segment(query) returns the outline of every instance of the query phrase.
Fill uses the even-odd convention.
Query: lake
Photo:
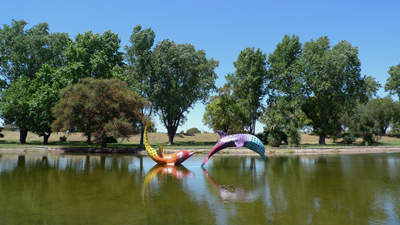
[[[8,154],[0,154],[0,224],[192,224],[350,224],[400,224],[400,153],[316,156],[293,156],[269,157],[264,161],[258,156],[241,156],[225,154],[214,155],[204,167],[204,171],[200,166],[206,155],[194,155],[180,166],[173,167],[157,165],[148,156],[120,155],[50,154],[45,155],[35,154],[20,155]]]

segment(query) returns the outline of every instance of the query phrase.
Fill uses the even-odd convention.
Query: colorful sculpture
[[[217,143],[209,153],[206,157],[202,163],[201,167],[205,166],[204,165],[213,154],[217,153],[217,152],[229,147],[245,147],[257,153],[265,160],[266,160],[265,153],[265,148],[263,144],[258,138],[253,135],[249,134],[238,134],[228,135],[221,131],[216,131],[220,136],[220,138]]]
[[[162,146],[159,146],[159,148],[157,151],[150,146],[148,140],[147,129],[151,124],[150,120],[149,119],[146,123],[144,134],[145,142],[145,147],[148,155],[156,162],[160,164],[164,164],[171,165],[181,164],[183,162],[195,153],[195,152],[190,153],[187,151],[178,151],[172,154],[165,154],[164,155]]]

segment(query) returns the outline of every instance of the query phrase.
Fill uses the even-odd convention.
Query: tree
[[[233,96],[238,99],[244,115],[247,115],[244,121],[244,125],[252,135],[254,134],[256,121],[261,116],[262,105],[261,101],[266,93],[265,83],[266,79],[266,54],[259,49],[255,50],[254,48],[247,48],[240,52],[238,58],[234,63],[236,70],[234,73],[230,73],[225,76],[229,86],[230,84],[233,88]]]
[[[70,132],[77,132],[82,131],[88,138],[88,144],[90,144],[92,135],[96,141],[100,141],[102,147],[106,147],[106,137],[111,136],[116,138],[121,137],[127,137],[138,132],[137,126],[138,122],[142,120],[143,115],[139,112],[139,108],[145,103],[142,98],[135,93],[127,89],[126,85],[118,79],[105,79],[83,78],[80,83],[68,86],[62,90],[60,100],[51,111],[56,119],[52,124],[53,131]]]
[[[35,125],[33,118],[32,111],[30,107],[33,103],[31,98],[37,90],[31,86],[31,82],[36,78],[36,74],[46,65],[52,67],[57,68],[63,65],[65,61],[61,53],[71,41],[66,33],[49,33],[49,28],[47,23],[41,23],[27,30],[24,29],[27,24],[24,20],[16,21],[14,19],[11,26],[5,25],[0,30],[0,73],[4,80],[2,80],[0,86],[4,90],[1,94],[2,97],[0,102],[1,116],[8,123],[13,123],[20,128],[20,143],[26,143],[27,132]]]
[[[366,110],[368,111],[372,118],[371,118],[374,122],[374,130],[376,130],[376,133],[382,134],[386,134],[387,130],[388,129],[399,111],[399,104],[392,99],[391,97],[387,96],[388,97],[373,99],[369,100],[366,106]]]
[[[88,31],[83,34],[79,34],[75,37],[75,41],[69,44],[67,48],[64,52],[68,65],[63,68],[64,74],[69,77],[73,78],[73,82],[76,83],[81,79],[86,77],[97,78],[110,78],[114,77],[114,70],[120,71],[123,64],[123,53],[119,51],[121,41],[118,37],[118,34],[113,33],[109,30],[100,35],[99,33],[94,34],[92,31]]]
[[[345,111],[353,111],[358,102],[364,102],[367,100],[365,78],[360,75],[361,68],[361,64],[358,58],[358,51],[357,47],[352,47],[351,44],[345,41],[341,41],[331,49],[330,42],[327,36],[305,43],[300,61],[301,65],[301,73],[303,84],[301,88],[302,92],[301,109],[312,122],[314,130],[319,134],[319,144],[324,145],[326,135],[334,133],[336,124]]]
[[[239,130],[243,130],[240,121],[241,121],[240,117],[243,117],[242,112],[239,105],[236,100],[231,96],[231,90],[229,86],[225,86],[218,89],[218,95],[214,96],[210,98],[211,102],[206,106],[205,111],[203,118],[203,123],[215,131],[221,130],[225,133],[233,133]]]
[[[152,63],[153,69],[149,80],[150,84],[147,92],[155,110],[159,113],[160,118],[167,129],[169,138],[169,143],[171,146],[178,127],[186,119],[184,114],[190,110],[196,102],[201,101],[204,103],[208,99],[210,91],[216,89],[215,84],[215,80],[217,76],[214,69],[218,66],[219,62],[213,59],[207,60],[205,50],[196,50],[194,46],[190,44],[175,44],[175,42],[168,40],[163,40],[157,44],[152,54]]]
[[[58,70],[45,64],[40,71],[36,74],[36,78],[30,82],[30,87],[34,89],[34,92],[31,97],[29,106],[30,110],[31,124],[30,131],[39,135],[43,137],[43,144],[48,144],[48,140],[52,132],[51,128],[51,124],[55,119],[51,112],[51,110],[54,106],[59,100],[60,93],[61,89],[71,84],[72,84],[72,80],[64,75],[62,70]]]
[[[154,43],[155,36],[155,32],[150,28],[143,30],[142,29],[141,25],[137,25],[133,30],[130,40],[131,46],[125,46],[125,52],[126,50],[125,59],[127,65],[125,66],[127,78],[123,79],[127,83],[129,88],[138,92],[142,97],[147,98],[148,96],[147,92],[149,83],[149,77],[151,70],[151,49]],[[143,146],[144,136],[145,121],[140,121],[141,128],[141,132],[140,145]],[[146,108],[142,108],[141,111],[145,115]],[[151,111],[151,107],[147,110]],[[151,112],[147,113],[151,115]]]
[[[192,134],[201,133],[201,131],[197,128],[191,128],[187,130],[187,134]]]
[[[14,79],[13,83],[5,90],[1,91],[1,102],[0,107],[1,117],[6,124],[13,124],[18,127],[20,132],[19,144],[26,144],[26,138],[29,130],[32,125],[32,118],[30,115],[30,103],[32,95],[35,91],[34,87],[30,86],[29,78],[22,76],[20,78]]]
[[[64,62],[61,53],[66,45],[70,42],[68,34],[64,33],[49,33],[49,27],[47,23],[41,23],[26,30],[25,27],[28,23],[23,20],[17,21],[13,20],[12,25],[3,25],[3,29],[0,29],[0,74],[7,82],[9,84],[23,75],[27,78],[33,79],[35,75],[41,68],[45,64],[47,64],[58,67]]]
[[[366,93],[368,97],[368,99],[372,99],[373,97],[377,97],[377,92],[382,86],[379,82],[375,80],[375,78],[371,76],[367,76],[365,80],[366,89]]]
[[[390,67],[388,73],[390,75],[385,85],[385,91],[388,91],[390,95],[397,94],[400,98],[400,64],[398,64],[398,65]]]
[[[300,136],[297,131],[301,124],[299,124],[303,115],[300,108],[300,100],[299,98],[301,90],[302,80],[298,70],[300,57],[302,50],[302,45],[299,41],[299,37],[294,34],[291,38],[289,35],[285,35],[281,42],[277,44],[276,48],[273,53],[269,54],[267,62],[268,68],[268,87],[270,90],[268,111],[274,111],[264,115],[266,116],[271,116],[280,117],[275,114],[281,114],[282,119],[276,121],[282,122],[282,128],[281,129],[289,135],[289,144],[296,146],[300,143],[299,138]],[[269,119],[264,118],[265,121],[273,121]],[[267,130],[270,130],[269,126],[267,126]],[[272,131],[270,134],[275,135]],[[273,130],[277,130],[274,126]],[[294,134],[294,138],[290,136]]]

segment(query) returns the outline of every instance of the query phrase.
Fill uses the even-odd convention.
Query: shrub
[[[350,133],[347,133],[343,134],[343,143],[348,144],[353,144],[356,140],[355,134]]]
[[[288,142],[290,146],[294,147],[298,147],[299,146],[301,142],[301,138],[300,133],[297,129],[292,129],[294,130],[289,130],[289,135],[287,137]]]
[[[255,134],[256,137],[260,139],[260,140],[264,145],[268,145],[268,133],[269,132],[266,131],[262,132]]]
[[[118,143],[117,139],[113,136],[109,136],[107,137],[106,138],[106,142],[109,143]]]
[[[61,143],[65,143],[67,141],[67,137],[65,135],[59,138],[60,142]]]
[[[281,134],[284,132],[278,131],[270,131],[268,135],[268,142],[271,146],[272,147],[279,147],[281,144],[283,139],[283,135]]]
[[[187,130],[187,134],[190,134],[201,133],[199,129],[197,128],[191,128]]]

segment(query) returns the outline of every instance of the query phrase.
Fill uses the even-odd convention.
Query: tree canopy
[[[289,136],[289,144],[292,145],[297,146],[300,141],[298,131],[301,126],[300,121],[304,114],[301,112],[300,105],[300,101],[302,82],[302,78],[299,69],[299,61],[302,51],[302,45],[299,40],[299,36],[293,35],[291,38],[289,35],[285,35],[281,42],[277,44],[276,49],[268,57],[267,63],[268,67],[268,86],[270,93],[268,100],[269,104],[263,116],[262,120],[266,125],[265,127],[269,134],[272,143],[280,143],[281,132],[286,132]],[[282,124],[274,124],[278,122]]]
[[[0,29],[0,115],[5,123],[20,128],[20,143],[25,143],[28,130],[42,136],[45,144],[51,133],[50,125],[56,118],[51,113],[51,109],[60,114],[53,106],[60,103],[61,89],[65,88],[85,96],[87,103],[81,102],[79,107],[89,107],[91,113],[99,113],[109,101],[122,101],[123,97],[116,99],[109,92],[102,93],[94,84],[102,86],[101,81],[129,91],[125,96],[132,97],[135,102],[134,118],[127,116],[125,112],[97,116],[96,122],[104,120],[113,122],[101,122],[99,131],[93,130],[94,122],[82,110],[80,119],[71,122],[67,128],[57,122],[54,130],[84,131],[90,144],[92,136],[102,142],[105,136],[115,131],[115,136],[124,136],[134,133],[143,124],[142,115],[151,113],[152,109],[158,113],[162,122],[167,129],[171,145],[177,129],[186,119],[186,114],[197,103],[208,103],[203,119],[206,125],[215,130],[222,130],[228,133],[241,131],[254,133],[256,120],[265,124],[265,131],[269,131],[270,142],[279,145],[281,137],[288,137],[289,145],[298,145],[300,138],[299,131],[304,125],[309,126],[320,136],[319,143],[324,145],[326,135],[336,135],[345,130],[364,135],[385,134],[391,127],[391,133],[400,131],[399,105],[389,97],[379,97],[376,93],[382,86],[371,76],[361,75],[361,63],[358,57],[358,48],[343,40],[332,47],[328,36],[301,44],[297,35],[285,35],[268,56],[259,49],[248,47],[241,51],[234,63],[235,71],[226,75],[226,82],[210,100],[209,95],[217,89],[216,85],[218,61],[206,58],[205,50],[196,50],[192,44],[178,44],[167,39],[160,42],[154,47],[155,33],[151,28],[142,29],[141,25],[135,26],[129,41],[131,45],[124,48],[125,54],[120,51],[120,37],[109,30],[101,34],[88,31],[83,34],[78,33],[73,41],[67,33],[50,33],[48,23],[40,23],[29,28],[24,20],[14,21],[9,25],[3,25]],[[385,91],[400,97],[400,64],[389,68]],[[75,104],[64,99],[62,104],[72,108]],[[146,100],[152,102],[151,107],[146,107]],[[115,126],[123,127],[117,133]]]
[[[389,76],[385,85],[385,91],[388,91],[390,95],[397,94],[398,97],[400,97],[400,64],[398,64],[398,65],[390,67],[388,72]]]
[[[259,49],[251,48],[248,47],[240,52],[237,60],[234,64],[236,70],[234,73],[230,73],[226,75],[227,84],[233,87],[233,97],[237,99],[243,112],[246,116],[242,122],[243,122],[244,127],[248,129],[249,133],[254,134],[256,121],[260,117],[263,105],[262,100],[266,93],[265,83],[266,85],[266,54]]]
[[[37,79],[37,74],[45,67],[59,68],[64,65],[65,61],[62,54],[66,47],[71,41],[67,33],[49,33],[49,28],[47,23],[41,23],[29,29],[25,29],[27,22],[23,20],[17,21],[13,20],[12,25],[4,25],[0,32],[0,74],[4,80],[1,83],[2,92],[0,102],[1,116],[5,122],[19,127],[20,131],[20,143],[26,143],[27,132],[30,131],[38,132],[39,123],[46,123],[47,118],[42,117],[34,113],[41,111],[36,111],[38,104],[35,100],[39,93],[38,88],[42,85],[36,85],[38,80],[43,85],[45,80],[42,81]]]
[[[206,102],[209,96],[210,91],[215,90],[215,81],[217,77],[214,69],[218,66],[219,62],[213,59],[207,59],[206,54],[204,50],[196,50],[194,46],[190,44],[175,44],[175,42],[168,40],[163,40],[157,44],[152,54],[152,63],[153,69],[150,78],[150,82],[148,94],[154,108],[159,114],[163,123],[167,129],[169,138],[169,144],[173,145],[173,140],[177,129],[180,124],[185,121],[185,114],[189,109],[193,107],[196,102]]]
[[[128,87],[132,90],[134,90],[140,94],[143,98],[148,98],[148,94],[147,91],[149,91],[149,80],[152,67],[151,61],[151,57],[152,53],[151,48],[153,47],[155,36],[155,32],[150,28],[143,30],[142,29],[141,25],[137,25],[133,30],[130,40],[131,46],[125,46],[125,60],[127,64],[125,67],[125,72],[123,80],[127,83]],[[140,123],[141,127],[141,132],[140,145],[143,146],[144,144],[144,136],[145,120]],[[144,107],[140,109],[143,114],[151,115],[152,107]]]
[[[115,69],[116,70],[120,71],[123,65],[123,53],[119,51],[121,41],[118,36],[118,34],[113,33],[109,30],[100,35],[99,33],[93,33],[92,31],[88,31],[83,34],[76,34],[75,41],[70,43],[64,52],[64,54],[68,64],[63,69],[63,73],[73,79],[74,84],[82,78],[88,77],[95,78],[113,78]]]
[[[41,23],[28,29],[24,29],[28,23],[23,20],[17,21],[13,20],[11,26],[7,25],[3,25],[3,29],[0,28],[0,73],[5,80],[10,84],[14,80],[19,78],[24,75],[27,79],[32,79],[35,77],[35,73],[39,71],[44,64],[46,64],[58,67],[64,63],[61,53],[70,41],[68,33],[49,33],[49,25],[46,23]]]
[[[367,98],[365,80],[365,76],[361,76],[361,63],[358,57],[358,48],[345,41],[340,42],[331,48],[330,42],[328,37],[322,37],[314,41],[306,42],[303,48],[303,52],[300,61],[300,69],[302,80],[302,89],[301,109],[312,122],[314,130],[320,135],[319,144],[325,144],[325,138],[327,134],[335,133],[335,126],[343,113],[344,111],[352,111],[356,106],[358,102],[365,102]]]
[[[241,117],[243,117],[242,112],[238,103],[237,100],[232,97],[231,92],[232,92],[230,86],[226,86],[218,89],[218,95],[211,97],[210,103],[206,106],[204,115],[203,116],[203,123],[215,131],[221,130],[225,133],[233,133],[244,130],[240,121],[242,121]]]
[[[88,144],[91,145],[91,137],[94,136],[95,140],[101,142],[101,147],[106,147],[106,138],[112,136],[116,138],[121,137],[128,137],[138,132],[137,126],[138,122],[142,120],[143,115],[139,112],[139,108],[145,103],[142,98],[135,93],[127,89],[126,85],[118,79],[105,79],[83,78],[80,83],[68,86],[61,91],[60,101],[56,104],[52,110],[53,115],[55,119],[51,126],[54,132],[83,132],[88,138]]]

